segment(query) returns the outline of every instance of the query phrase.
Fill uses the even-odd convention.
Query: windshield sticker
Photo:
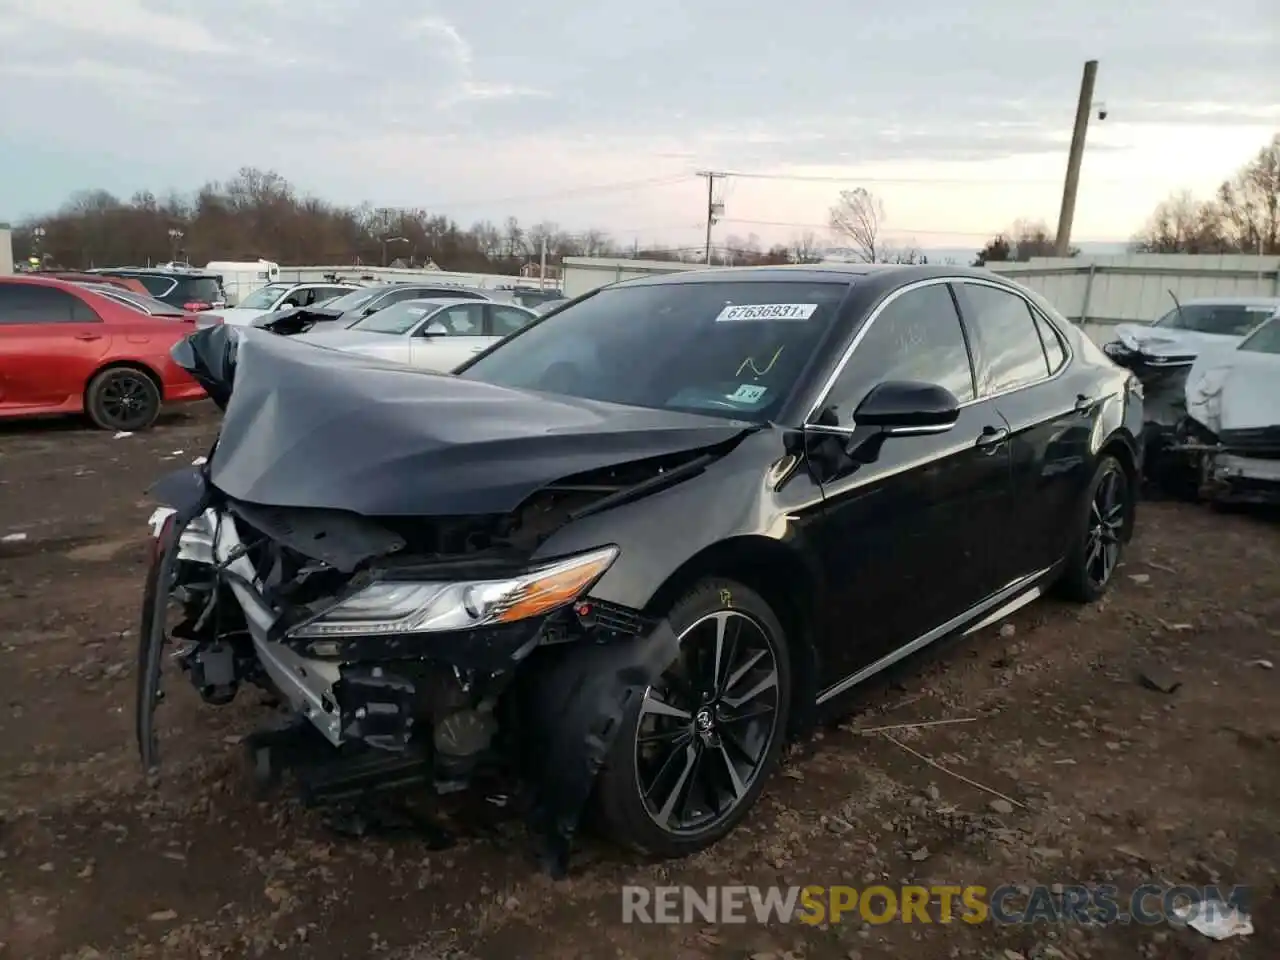
[[[715,322],[741,322],[779,320],[790,321],[802,321],[810,319],[818,308],[818,304],[762,304],[726,306],[715,319]]]
[[[735,402],[751,404],[760,401],[767,391],[767,387],[751,384],[743,384],[738,387],[736,391],[728,396],[728,399]]]

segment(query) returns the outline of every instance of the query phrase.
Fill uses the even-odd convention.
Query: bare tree
[[[830,209],[830,225],[832,230],[852,243],[856,254],[861,262],[871,263],[878,262],[881,255],[880,236],[886,217],[883,203],[866,189],[861,187],[846,191],[842,191],[837,204]]]
[[[792,262],[801,264],[819,262],[822,255],[821,249],[816,234],[811,230],[807,230],[792,239],[789,249],[790,258]]]

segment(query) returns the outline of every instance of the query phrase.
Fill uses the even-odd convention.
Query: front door
[[[969,351],[949,285],[934,280],[900,290],[873,320],[823,404],[824,421],[834,425],[836,433],[813,433],[809,446],[846,442],[857,405],[876,384],[892,380],[920,381],[946,386],[962,404],[958,421],[943,433],[885,438],[874,459],[820,475],[826,506],[819,539],[832,593],[823,624],[831,662],[823,665],[822,686],[833,686],[967,611],[1002,586],[998,554],[1012,497],[1007,425],[992,404],[977,398]],[[833,463],[829,456],[813,456],[813,463]]]
[[[0,281],[0,404],[9,409],[45,409],[71,404],[82,394],[89,378],[109,348],[111,341],[107,327],[88,305],[65,290],[38,284]]]
[[[431,315],[410,337],[410,364],[416,367],[439,372],[450,372],[487,347],[493,340],[484,334],[484,302],[476,301],[447,307]]]

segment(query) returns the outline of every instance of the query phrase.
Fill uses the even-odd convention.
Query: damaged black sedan
[[[158,767],[155,715],[166,648],[209,703],[228,703],[246,683],[268,690],[319,748],[294,765],[302,785],[318,800],[419,783],[448,794],[498,770],[528,786],[531,824],[553,868],[562,870],[584,812],[620,841],[665,857],[692,853],[725,836],[756,802],[787,738],[801,735],[860,683],[936,640],[977,630],[1053,587],[1086,602],[1105,592],[1134,523],[1142,390],[1040,297],[990,273],[962,268],[840,266],[697,271],[622,283],[586,295],[495,345],[453,375],[429,373],[253,331],[201,330],[174,351],[226,413],[209,461],[158,483],[157,550],[144,607],[137,726],[144,765]]]

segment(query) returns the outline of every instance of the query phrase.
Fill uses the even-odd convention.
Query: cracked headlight
[[[464,630],[476,627],[511,623],[546,614],[578,599],[604,574],[618,555],[618,547],[610,546],[565,558],[506,579],[445,582],[405,581],[376,581],[322,614],[288,632],[291,637],[312,638],[417,633]]]

